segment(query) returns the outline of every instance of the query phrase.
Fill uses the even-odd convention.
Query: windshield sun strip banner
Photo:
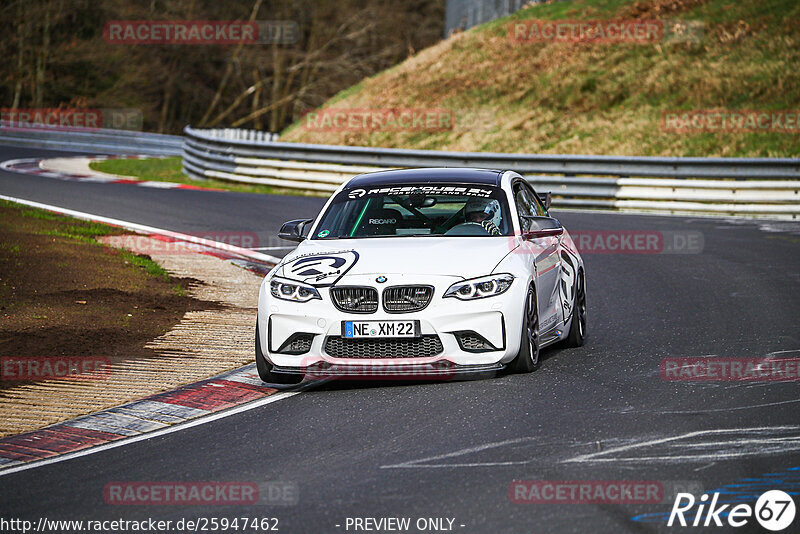
[[[364,196],[385,194],[398,195],[424,194],[431,195],[477,196],[480,197],[490,197],[495,188],[489,187],[479,187],[462,185],[444,186],[414,185],[404,185],[402,186],[389,186],[373,188],[358,188],[343,192],[350,199],[357,199]]]

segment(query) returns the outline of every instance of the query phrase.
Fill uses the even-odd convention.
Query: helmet
[[[486,220],[491,220],[495,225],[499,227],[501,219],[501,207],[499,202],[495,199],[474,197],[469,199],[465,205],[464,210],[465,217],[468,221],[471,214],[482,213],[486,215]]]

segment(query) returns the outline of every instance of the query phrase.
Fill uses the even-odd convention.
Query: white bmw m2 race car
[[[260,287],[256,333],[256,362],[261,379],[270,383],[297,383],[305,377],[390,375],[399,378],[450,377],[458,374],[502,370],[529,372],[537,368],[540,348],[560,341],[569,346],[582,346],[586,328],[585,265],[570,236],[557,219],[548,216],[549,195],[537,195],[525,179],[513,171],[437,168],[384,171],[360,175],[346,182],[332,195],[316,219],[285,222],[278,236],[301,244],[268,273]]]

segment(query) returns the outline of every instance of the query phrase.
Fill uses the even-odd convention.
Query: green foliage
[[[150,258],[146,256],[132,254],[132,253],[123,250],[119,253],[125,260],[128,263],[135,267],[144,269],[149,275],[160,278],[166,281],[170,279],[169,273]]]
[[[95,161],[89,164],[91,169],[106,173],[132,177],[137,179],[178,183],[201,187],[227,190],[237,192],[294,195],[315,195],[301,190],[285,189],[269,186],[253,184],[242,184],[214,179],[204,180],[194,180],[185,175],[182,170],[182,157],[173,157],[171,158],[120,159],[111,159]]]

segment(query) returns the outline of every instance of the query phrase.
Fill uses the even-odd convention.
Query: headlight
[[[514,279],[513,275],[504,273],[504,274],[491,275],[464,281],[453,284],[445,293],[443,298],[454,297],[463,300],[471,300],[499,295],[505,292],[511,285]]]
[[[307,302],[314,299],[321,299],[319,292],[312,286],[299,282],[277,278],[273,278],[270,282],[270,289],[273,297],[283,300],[298,302]]]

